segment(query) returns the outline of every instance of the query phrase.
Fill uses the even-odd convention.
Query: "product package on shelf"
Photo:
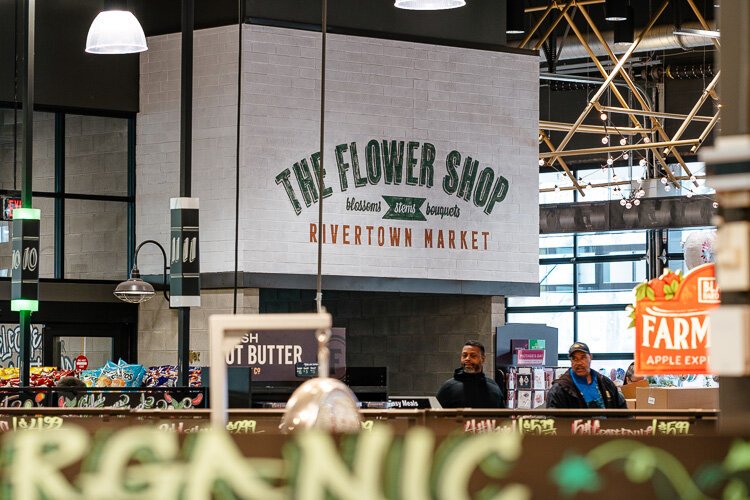
[[[31,367],[29,381],[31,387],[53,387],[63,377],[75,375],[72,370],[59,370],[55,367]],[[14,367],[8,368],[0,368],[0,387],[20,387],[20,377],[19,368]]]
[[[537,408],[544,407],[545,405],[545,391],[543,390],[535,390],[533,396],[533,401],[532,405],[533,408]]]
[[[516,391],[514,390],[508,390],[507,395],[506,407],[510,409],[514,409],[516,406]]]
[[[555,379],[555,375],[554,370],[553,368],[546,368],[544,369],[545,375],[545,389],[550,389]]]
[[[143,377],[143,384],[148,387],[176,387],[178,379],[178,371],[175,365],[150,366]],[[198,387],[202,385],[201,378],[201,367],[190,367],[189,382],[189,387]]]
[[[517,409],[532,409],[532,391],[528,390],[518,390],[518,398]]]
[[[518,390],[525,390],[532,389],[533,384],[531,368],[527,367],[518,367],[517,384]]]
[[[533,370],[533,390],[545,390],[545,375],[544,368],[539,367],[535,367]]]
[[[517,373],[516,368],[512,367],[507,370],[506,379],[506,386],[509,392],[516,389],[517,381]]]

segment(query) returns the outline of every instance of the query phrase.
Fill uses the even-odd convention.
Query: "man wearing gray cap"
[[[555,381],[548,393],[546,407],[551,408],[593,408],[624,409],[628,408],[624,398],[619,392],[613,382],[608,378],[591,369],[590,366],[592,357],[588,346],[581,342],[576,342],[569,347],[569,357],[571,361],[571,369]]]

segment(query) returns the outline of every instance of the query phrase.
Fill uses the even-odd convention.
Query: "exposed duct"
[[[636,53],[649,51],[662,50],[687,49],[712,45],[712,39],[708,37],[676,35],[673,32],[675,28],[671,25],[654,26],[638,46],[635,51]],[[575,36],[570,36],[564,39],[560,37],[557,41],[557,47],[563,46],[557,61],[589,58],[589,54],[580,42]],[[601,33],[615,54],[623,53],[628,49],[629,45],[615,45],[613,31]],[[595,54],[602,57],[608,55],[593,33],[589,33],[587,42]],[[704,29],[698,22],[682,24],[682,28],[695,29]],[[544,53],[540,52],[540,56],[544,57]],[[716,29],[712,25],[711,29]]]

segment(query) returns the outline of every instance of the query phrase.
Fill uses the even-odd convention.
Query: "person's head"
[[[644,379],[646,377],[635,375],[635,373],[634,362],[629,365],[629,366],[626,372],[625,377],[624,383],[631,383],[639,381]]]
[[[575,374],[582,377],[589,375],[592,356],[588,346],[584,343],[580,342],[574,342],[569,349],[569,357],[572,369]]]
[[[460,358],[461,367],[465,373],[482,373],[485,360],[485,348],[480,342],[471,340],[465,343],[462,350]]]
[[[57,382],[56,387],[61,388],[84,388],[86,387],[85,383],[76,377],[67,376],[63,377]]]

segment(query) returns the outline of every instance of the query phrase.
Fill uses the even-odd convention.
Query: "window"
[[[587,342],[598,360],[632,359],[634,333],[627,328],[629,322],[625,308],[633,300],[632,289],[647,276],[646,252],[647,231],[616,233],[594,233],[563,235],[551,235],[540,238],[540,297],[507,298],[507,322],[542,323],[559,329],[559,356],[561,361],[567,360],[567,348],[576,340]]]
[[[101,279],[120,280],[127,277],[129,262],[128,240],[134,230],[128,216],[134,212],[133,178],[134,174],[134,152],[130,146],[134,141],[134,117],[112,117],[69,114],[54,112],[34,112],[33,189],[32,206],[41,210],[40,238],[40,278],[65,279]],[[22,113],[11,109],[0,109],[0,196],[20,196],[22,149]],[[10,262],[12,226],[9,222],[0,222],[0,277],[10,276]]]

